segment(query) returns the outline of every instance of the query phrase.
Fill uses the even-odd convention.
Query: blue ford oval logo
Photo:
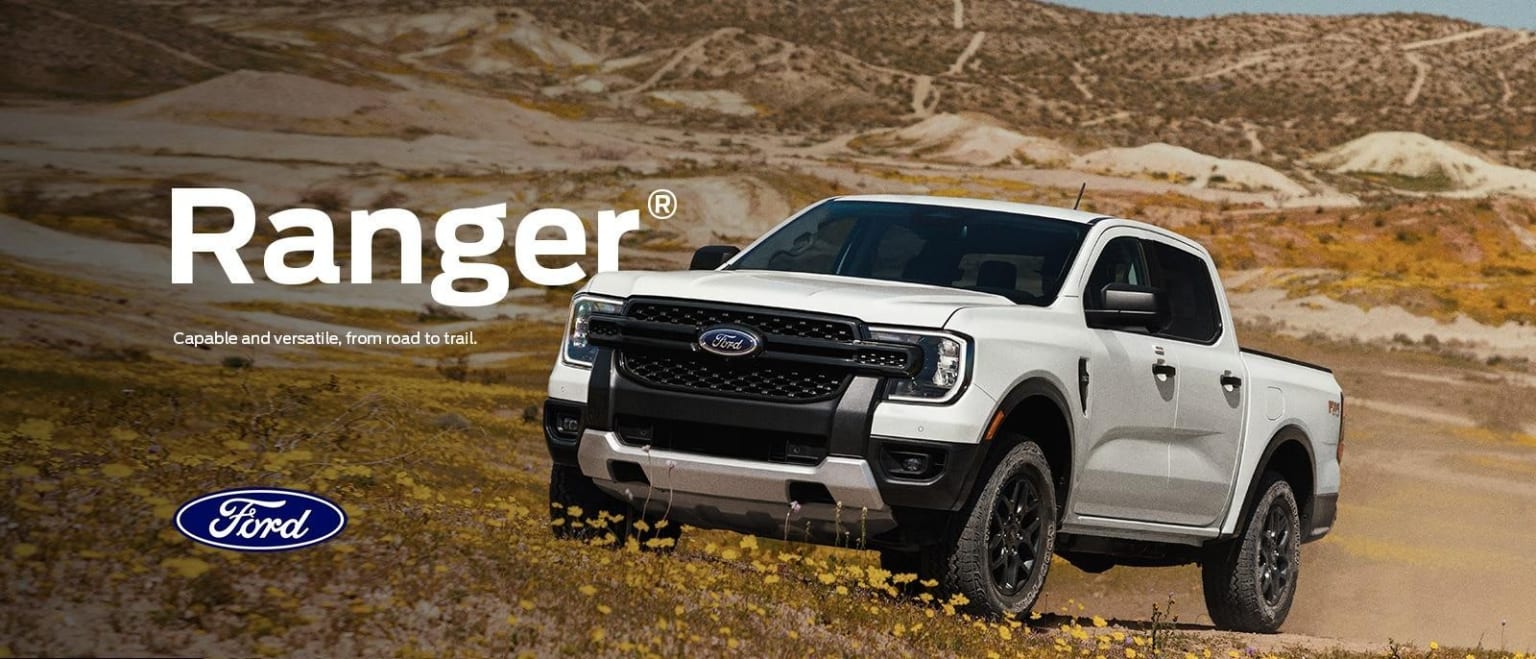
[[[742,327],[728,326],[717,326],[703,330],[698,336],[698,345],[706,351],[720,356],[733,357],[749,356],[757,352],[762,347],[762,339],[756,332]]]
[[[339,534],[347,523],[346,514],[339,506],[320,496],[300,491],[277,488],[253,488],[228,490],[202,496],[183,504],[174,517],[177,530],[192,540],[209,546],[240,551],[278,551],[296,549],[321,543]]]

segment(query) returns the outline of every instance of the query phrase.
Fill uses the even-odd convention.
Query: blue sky
[[[1536,30],[1536,0],[1190,0],[1048,0],[1057,3],[1096,11],[1127,12],[1193,17],[1238,13],[1350,14],[1360,13],[1419,12],[1445,15],[1494,26]]]

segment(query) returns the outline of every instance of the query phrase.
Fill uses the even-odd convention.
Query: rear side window
[[[1210,274],[1205,260],[1190,252],[1159,242],[1148,241],[1144,242],[1157,266],[1156,286],[1162,290],[1166,300],[1168,324],[1156,334],[1170,338],[1206,344],[1214,342],[1221,333],[1219,306]]]

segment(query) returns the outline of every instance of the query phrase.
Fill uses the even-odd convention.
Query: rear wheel
[[[1299,509],[1290,485],[1277,473],[1266,471],[1261,482],[1261,495],[1245,522],[1243,535],[1211,547],[1202,566],[1202,579],[1207,608],[1213,622],[1218,628],[1235,631],[1266,633],[1277,631],[1286,618],[1294,598],[1300,566],[1300,526]]]
[[[1020,442],[997,463],[979,494],[961,513],[962,524],[956,537],[935,549],[939,576],[947,591],[963,594],[969,601],[969,609],[981,615],[998,616],[1026,613],[1041,593],[1051,563],[1056,533],[1057,506],[1050,467],[1039,446],[1026,438],[1019,438]]]

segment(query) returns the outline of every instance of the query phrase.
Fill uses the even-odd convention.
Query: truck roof
[[[841,200],[915,204],[961,208],[1022,214],[1086,224],[1096,220],[1110,217],[1105,214],[1041,205],[969,198],[923,195],[848,195],[835,198]]]

